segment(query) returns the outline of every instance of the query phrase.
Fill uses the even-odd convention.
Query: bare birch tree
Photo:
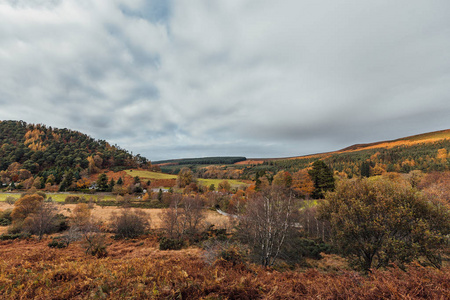
[[[240,237],[251,247],[253,255],[264,266],[272,266],[280,254],[288,236],[294,226],[296,214],[296,202],[292,193],[282,188],[272,187],[263,190],[248,201],[247,209],[245,214],[241,219],[239,229]]]

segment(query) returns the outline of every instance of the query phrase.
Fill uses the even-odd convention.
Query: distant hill
[[[85,134],[65,128],[63,129],[52,128],[41,124],[28,124],[22,121],[0,121],[0,170],[8,170],[8,168],[23,169],[27,170],[33,174],[38,174],[45,177],[50,174],[60,178],[65,170],[71,170],[75,172],[80,172],[89,168],[108,169],[121,169],[135,167],[147,163],[146,159],[140,156],[134,156],[127,151],[117,146],[112,146],[103,140],[96,140]]]
[[[201,164],[232,164],[247,160],[246,159],[246,157],[232,157],[226,156],[224,157],[213,157],[193,158],[175,159],[167,160],[155,161],[154,160],[153,165],[178,165]]]
[[[337,151],[285,158],[259,158],[239,159],[235,163],[203,158],[183,160],[170,160],[157,163],[166,163],[161,166],[161,170],[170,173],[176,173],[180,168],[182,163],[189,167],[199,175],[205,178],[214,178],[219,175],[225,178],[238,175],[240,179],[250,179],[255,178],[255,174],[266,174],[269,178],[279,171],[283,170],[293,172],[310,167],[313,162],[319,159],[324,161],[337,172],[344,176],[360,176],[362,168],[368,169],[369,175],[376,175],[385,172],[401,172],[406,173],[412,170],[419,170],[425,172],[450,170],[450,129],[420,134],[393,140],[362,144],[356,144]],[[214,169],[204,165],[215,165]]]
[[[392,140],[363,144],[356,144],[337,151],[308,155],[297,157],[270,159],[258,159],[259,164],[254,165],[254,160],[249,159],[247,166],[245,161],[239,163],[246,167],[243,176],[249,177],[257,172],[274,173],[278,171],[283,170],[294,172],[300,169],[308,168],[314,161],[319,159],[324,161],[337,172],[350,177],[361,175],[361,171],[364,167],[370,171],[370,175],[376,175],[385,172],[396,172],[407,173],[413,170],[419,170],[424,172],[441,171],[450,170],[450,130],[441,130]]]
[[[444,130],[433,132],[427,133],[410,136],[393,140],[377,142],[373,143],[361,144],[356,144],[345,148],[337,152],[342,152],[359,150],[371,148],[376,147],[390,147],[402,145],[410,145],[416,143],[422,143],[433,142],[444,139],[450,139],[450,129],[446,129],[448,130]]]

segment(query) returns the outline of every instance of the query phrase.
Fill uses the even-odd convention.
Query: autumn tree
[[[106,238],[105,234],[101,233],[100,227],[100,223],[93,218],[88,204],[84,203],[78,203],[74,209],[70,218],[70,226],[69,230],[65,236],[63,236],[63,240],[68,244],[74,241],[82,240],[82,246],[85,250],[86,253],[99,257],[104,257],[107,255],[106,246]]]
[[[249,245],[256,260],[264,266],[269,266],[273,265],[280,254],[284,245],[287,241],[295,222],[296,212],[296,202],[291,192],[278,188],[273,187],[264,189],[248,200],[246,211],[240,220],[239,229],[239,236],[241,240]]]
[[[40,239],[45,234],[53,232],[56,228],[56,217],[57,209],[53,202],[44,202],[44,198],[37,194],[28,194],[18,199],[15,203],[11,216],[13,223],[14,230],[23,231],[38,235]]]
[[[291,187],[292,183],[292,176],[289,172],[285,171],[279,171],[273,178],[272,185],[275,186],[286,188],[287,188]]]
[[[205,217],[203,209],[203,203],[200,197],[194,197],[186,196],[181,198],[179,195],[173,195],[170,207],[161,214],[162,227],[168,237],[177,239],[190,238],[197,234],[202,225],[202,223]]]
[[[440,267],[442,247],[448,242],[448,235],[450,231],[450,216],[448,208],[442,205],[437,205],[425,200],[418,192],[409,186],[381,178],[376,180],[365,179],[349,180],[342,181],[334,192],[327,194],[325,201],[320,204],[319,211],[321,219],[329,221],[332,229],[333,241],[354,265],[366,271],[384,266],[392,262],[402,265],[420,257],[426,257],[435,267]]]
[[[220,191],[229,192],[231,190],[231,186],[228,180],[225,180],[221,181],[218,185],[218,190]]]
[[[37,209],[27,217],[24,221],[24,230],[32,234],[36,235],[41,239],[44,234],[49,234],[55,232],[57,228],[57,212],[58,210],[56,206],[53,202],[41,202]]]
[[[292,174],[292,183],[291,188],[296,192],[303,198],[307,198],[311,195],[314,190],[314,183],[309,175],[307,170],[306,169],[302,169]]]
[[[194,176],[192,172],[189,168],[184,167],[184,168],[181,169],[177,177],[177,186],[180,188],[184,188],[191,183],[194,182]]]
[[[314,190],[311,196],[316,199],[323,198],[325,194],[325,192],[329,191],[333,191],[335,187],[335,181],[333,176],[333,172],[330,167],[328,167],[322,160],[318,160],[313,163],[313,168],[308,172],[312,179],[314,183]]]
[[[91,221],[91,211],[89,208],[88,204],[84,203],[78,203],[73,210],[70,219],[70,224],[72,227],[83,228],[87,227],[88,225]]]
[[[13,222],[22,221],[31,214],[37,212],[37,211],[42,203],[43,203],[44,199],[42,196],[36,194],[32,194],[30,195],[25,195],[17,200],[15,203],[14,208],[11,214],[11,215]]]

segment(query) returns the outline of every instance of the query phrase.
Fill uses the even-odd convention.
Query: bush
[[[0,214],[0,226],[7,226],[11,224],[12,220],[11,214],[12,210],[12,209],[8,209],[4,211],[1,211]]]
[[[42,197],[44,200],[48,198],[47,197],[46,194],[42,191],[37,191],[34,193]]]
[[[17,199],[11,196],[7,196],[5,200],[6,203],[12,205],[14,205],[17,200]]]
[[[69,228],[68,221],[68,217],[62,214],[56,214],[55,217],[56,232],[61,232],[65,231]]]
[[[244,264],[247,259],[247,251],[245,247],[241,244],[237,243],[231,243],[227,241],[209,240],[202,245],[205,250],[204,257],[207,263],[211,264],[219,262],[225,262],[229,265],[235,266],[237,265]]]
[[[55,238],[53,239],[52,240],[52,241],[48,243],[48,246],[51,248],[60,248],[58,249],[66,248],[68,245],[69,244],[65,242]]]
[[[162,250],[178,250],[182,249],[184,245],[184,241],[183,240],[167,238],[168,237],[161,237],[159,241],[160,243],[159,249]]]
[[[295,255],[297,256],[310,258],[317,259],[321,259],[322,257],[320,253],[324,253],[329,254],[334,252],[332,246],[323,242],[324,241],[306,239],[304,238],[298,238],[293,241],[293,246],[295,247],[296,251]]]
[[[146,213],[141,210],[123,209],[119,215],[115,214],[111,215],[111,226],[116,235],[117,238],[134,238],[144,234],[146,230],[149,225],[149,217]]]
[[[27,233],[10,233],[8,234],[4,234],[0,235],[0,240],[8,240],[21,239],[25,239],[31,237],[31,234]]]
[[[216,225],[212,224],[202,233],[202,236],[203,240],[212,239],[214,239],[220,241],[226,241],[228,238],[227,234],[226,229],[223,228],[219,229],[215,229],[214,226]]]
[[[91,233],[85,234],[84,239],[84,246],[86,254],[92,254],[90,255],[95,256],[98,258],[103,258],[107,256],[108,254],[106,248],[106,237],[104,234],[91,232],[93,233]]]
[[[233,245],[225,249],[220,252],[218,258],[232,264],[233,266],[244,263],[244,256],[242,252],[237,246]]]
[[[68,204],[72,204],[79,203],[81,201],[81,197],[77,196],[67,196],[65,199],[65,203]]]

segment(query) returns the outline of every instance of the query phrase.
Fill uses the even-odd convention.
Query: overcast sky
[[[0,0],[0,120],[18,120],[77,130],[142,155],[152,160],[209,156],[283,157],[336,150],[357,143],[372,142],[450,128],[450,0],[371,0],[326,1],[312,0],[183,0]]]

